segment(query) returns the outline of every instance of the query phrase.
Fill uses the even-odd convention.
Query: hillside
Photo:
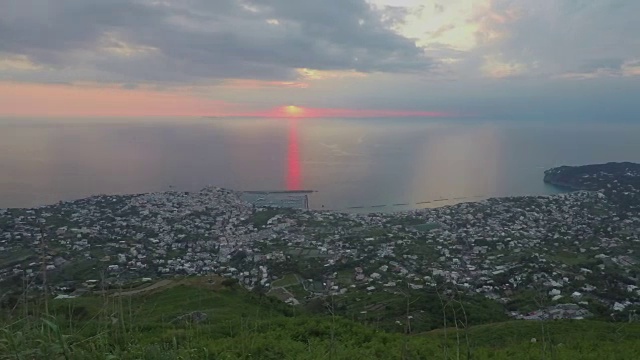
[[[574,190],[589,190],[594,191],[613,188],[620,188],[630,186],[640,188],[640,164],[625,162],[612,162],[604,164],[595,164],[579,166],[563,166],[550,169],[545,172],[544,181],[553,185]]]
[[[448,328],[410,335],[386,332],[350,319],[328,315],[312,315],[303,308],[289,306],[269,297],[247,291],[235,285],[222,286],[218,279],[190,278],[130,296],[118,296],[118,292],[48,302],[49,316],[44,315],[45,305],[41,300],[4,312],[0,337],[0,358],[13,359],[301,359],[421,359],[429,358],[461,359],[634,359],[640,357],[640,324],[611,323],[595,321],[565,321],[545,322],[513,321],[465,328],[458,318],[458,332],[450,323]]]
[[[545,171],[544,180],[545,182],[558,187],[571,190],[597,191],[604,195],[616,205],[617,209],[611,212],[610,216],[625,219],[635,216],[640,210],[640,164],[628,162],[609,162],[611,163],[576,166],[562,166]]]

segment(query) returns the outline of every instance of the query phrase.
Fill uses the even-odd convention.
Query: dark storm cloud
[[[73,76],[69,69],[80,68],[95,79],[68,79],[73,80],[175,82],[233,78],[286,79],[295,77],[295,68],[308,68],[324,70],[355,70],[365,72],[407,72],[428,69],[430,62],[412,40],[405,38],[388,29],[389,21],[395,18],[394,11],[376,10],[362,0],[214,0],[155,1],[117,0],[8,0],[0,13],[0,55],[25,55],[45,69],[67,76]]]

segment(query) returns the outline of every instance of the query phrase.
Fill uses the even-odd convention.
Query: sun
[[[288,117],[303,117],[305,114],[305,110],[304,108],[292,105],[287,106],[283,107],[283,113]]]

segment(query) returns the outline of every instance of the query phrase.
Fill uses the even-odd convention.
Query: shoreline
[[[596,170],[608,169],[616,172],[623,168],[640,168],[640,164],[628,162],[610,163],[575,166],[561,166],[545,170],[542,181],[560,192],[548,194],[528,194],[497,196],[482,196],[478,195],[465,197],[442,198],[415,202],[397,201],[386,204],[362,205],[351,205],[338,209],[324,208],[295,208],[297,209],[321,212],[354,213],[364,214],[369,213],[385,213],[389,214],[410,212],[428,209],[445,207],[463,203],[473,203],[491,199],[535,197],[549,197],[579,191],[596,191],[593,184],[581,184],[574,174],[566,174],[565,172],[591,173]],[[172,190],[124,194],[97,194],[70,200],[63,200],[43,205],[26,207],[0,207],[0,212],[16,209],[28,210],[55,206],[61,203],[69,203],[78,202],[97,197],[133,197],[151,194],[180,193],[198,193],[213,188],[222,190],[237,194],[266,195],[306,195],[317,193],[317,190],[254,190],[244,191],[212,186],[208,186],[196,191],[184,191]],[[406,209],[391,209],[400,206],[414,207]],[[564,181],[559,178],[568,177],[575,182]],[[419,205],[439,204],[437,206],[418,206]],[[383,208],[388,211],[375,211]],[[284,208],[292,208],[294,207],[278,206]]]
[[[556,184],[548,183],[562,191],[558,193],[542,194],[529,194],[494,196],[480,196],[480,195],[464,197],[459,197],[447,199],[438,199],[423,201],[368,205],[363,205],[349,206],[337,209],[327,208],[303,208],[280,206],[257,206],[266,208],[271,207],[287,208],[308,211],[331,213],[376,214],[384,213],[387,214],[404,213],[429,209],[442,208],[467,203],[475,203],[492,199],[522,198],[531,197],[545,197],[561,195],[567,193],[585,190],[580,188],[564,187]],[[175,193],[194,194],[205,191],[212,188],[236,194],[241,198],[241,194],[260,195],[293,195],[304,196],[319,192],[316,190],[302,190],[260,191],[244,191],[227,188],[212,186],[208,186],[196,191],[182,191],[174,190],[119,194],[95,194],[75,199],[63,200],[51,203],[36,206],[14,207],[0,207],[0,213],[13,210],[27,210],[38,209],[55,206],[63,204],[87,201],[94,198],[107,197],[116,197],[120,198],[145,196],[155,194],[168,194]],[[391,209],[396,207],[411,207],[406,209]],[[386,211],[375,211],[386,208]],[[250,201],[242,200],[248,203],[253,204]]]

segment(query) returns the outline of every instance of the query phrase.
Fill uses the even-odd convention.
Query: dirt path
[[[295,295],[290,292],[285,288],[287,287],[281,287],[278,289],[282,289],[285,293],[289,295],[290,297],[295,298]]]
[[[166,287],[175,283],[175,281],[173,280],[162,280],[143,288],[139,289],[122,292],[115,293],[111,295],[112,297],[119,296],[129,296],[134,295],[153,290],[161,288]]]

